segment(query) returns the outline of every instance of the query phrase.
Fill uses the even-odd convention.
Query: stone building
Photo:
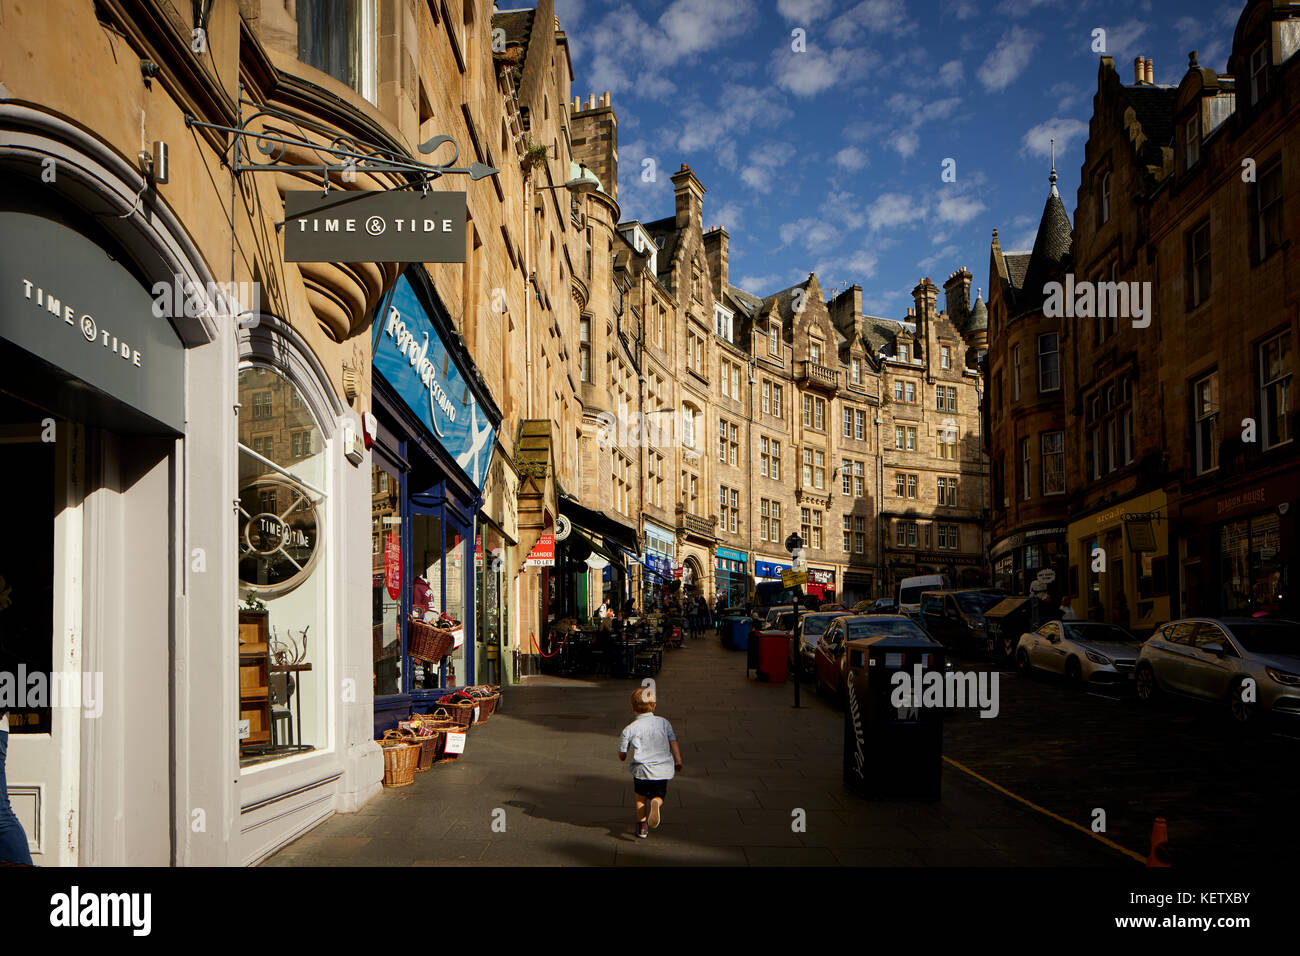
[[[1067,407],[1067,493],[1071,578],[1079,581],[1077,612],[1145,631],[1163,620],[1185,614],[1295,614],[1295,512],[1297,469],[1292,383],[1298,318],[1293,265],[1285,255],[1300,213],[1283,177],[1287,156],[1296,152],[1299,10],[1293,5],[1256,0],[1247,4],[1238,21],[1226,73],[1201,66],[1194,51],[1178,85],[1156,85],[1151,61],[1138,57],[1132,86],[1123,84],[1110,58],[1102,59],[1076,214],[1074,281],[1129,283],[1106,288],[1106,316],[1100,284],[1092,315],[1079,308],[1065,338],[1066,379],[1075,398]]]
[[[1024,595],[1042,570],[1053,572],[1049,592],[1058,597],[1067,585],[1065,433],[1066,388],[1062,380],[1061,343],[1065,334],[1062,318],[1044,314],[1044,285],[1062,281],[1071,266],[1071,225],[1057,187],[1054,167],[1049,177],[1051,185],[1031,252],[1003,251],[995,229],[990,250],[990,296],[987,308],[989,347],[987,362],[990,391],[986,414],[989,423],[986,441],[991,457],[990,555],[994,585]]]

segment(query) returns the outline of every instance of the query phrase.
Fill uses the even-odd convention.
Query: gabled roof
[[[675,216],[671,216],[651,222],[642,224],[644,229],[659,246],[660,252],[657,259],[658,274],[663,275],[671,272],[673,256],[677,246],[680,234],[676,226]]]
[[[727,294],[752,317],[757,316],[763,307],[763,299],[744,291],[733,285],[728,284],[726,290]]]
[[[1013,289],[1017,291],[1023,288],[1026,274],[1031,256],[1031,252],[1004,252],[1003,258],[1008,274],[1008,280]]]

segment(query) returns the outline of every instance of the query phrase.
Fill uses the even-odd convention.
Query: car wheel
[[[1016,655],[1016,659],[1017,667],[1021,674],[1026,675],[1030,675],[1032,671],[1032,667],[1027,653],[1024,649],[1020,649]]]
[[[1234,683],[1229,695],[1229,712],[1233,722],[1239,726],[1252,726],[1257,723],[1260,710],[1257,700],[1248,702],[1242,699],[1243,695],[1244,679],[1239,679]]]
[[[1153,669],[1149,664],[1141,664],[1137,669],[1135,675],[1135,692],[1138,699],[1145,702],[1153,701],[1158,696],[1158,689]]]
[[[1083,681],[1080,662],[1075,658],[1071,658],[1067,660],[1065,667],[1065,679],[1067,684],[1073,689],[1082,689]]]

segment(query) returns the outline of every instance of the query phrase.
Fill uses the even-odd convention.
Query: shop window
[[[401,506],[398,475],[395,468],[377,459],[372,462],[372,652],[374,697],[382,697],[401,693],[403,658],[400,619],[401,582],[400,571],[403,550]],[[390,583],[397,593],[389,593]]]
[[[239,507],[236,518],[239,586],[245,603],[240,632],[240,678],[241,760],[252,763],[323,745],[327,737],[329,689],[319,648],[329,631],[325,574],[319,571],[323,548],[321,525],[326,506],[326,457],[322,433],[292,382],[270,367],[249,365],[239,371]],[[258,417],[259,429],[269,425],[288,440],[272,443],[270,454],[251,454],[251,432],[258,408],[272,408],[272,418]],[[256,402],[258,394],[270,396],[271,401]]]
[[[1281,551],[1280,519],[1276,512],[1224,524],[1221,530],[1221,573],[1223,614],[1248,616],[1261,611],[1276,614],[1280,611],[1284,584],[1285,559]]]

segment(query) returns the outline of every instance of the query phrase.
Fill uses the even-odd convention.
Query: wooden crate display
[[[256,612],[240,611],[239,620],[239,696],[239,719],[249,721],[249,736],[240,741],[241,748],[267,745],[270,741],[269,659],[268,654],[268,614]]]

